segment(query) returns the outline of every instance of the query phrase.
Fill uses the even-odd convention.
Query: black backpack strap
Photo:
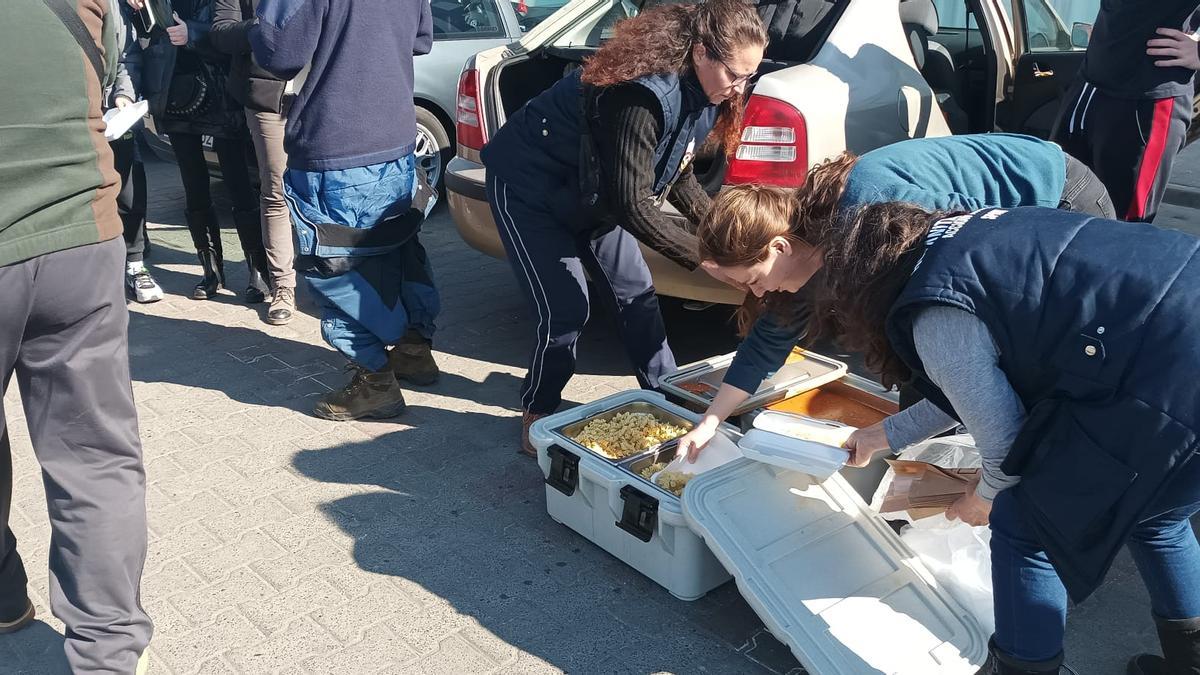
[[[73,6],[69,5],[68,0],[42,0],[51,9],[68,30],[82,49],[91,62],[93,67],[102,86],[105,81],[104,57]]]

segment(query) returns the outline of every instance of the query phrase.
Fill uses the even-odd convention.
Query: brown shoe
[[[314,408],[314,416],[333,421],[347,421],[365,418],[376,419],[384,419],[394,417],[402,413],[406,407],[401,388],[393,373],[387,369],[377,372],[371,371],[351,363],[346,369],[354,371],[349,383],[342,389],[331,392],[323,397]]]
[[[440,378],[440,371],[431,352],[431,342],[414,331],[408,331],[399,343],[389,351],[388,366],[399,380],[404,380],[422,386],[434,384]]]
[[[295,288],[279,287],[275,292],[267,313],[266,323],[273,325],[284,325],[290,322],[293,316],[295,308]]]
[[[15,632],[24,628],[34,621],[35,615],[35,609],[31,601],[26,598],[26,606],[23,612],[18,617],[8,620],[0,620],[0,634],[6,634]]]
[[[531,425],[538,420],[548,415],[524,411],[522,418],[522,431],[521,446],[517,453],[536,459],[537,457],[537,450],[532,444],[529,437]]]

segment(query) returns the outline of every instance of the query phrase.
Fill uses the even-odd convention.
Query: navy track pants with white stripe
[[[562,391],[576,370],[576,344],[591,311],[585,272],[592,281],[596,297],[618,320],[619,332],[641,387],[656,388],[661,377],[676,371],[676,362],[667,342],[666,333],[651,275],[636,239],[620,227],[595,240],[581,237],[550,213],[538,198],[525,195],[489,173],[486,186],[489,203],[512,269],[534,314],[536,342],[520,394],[523,410],[543,415],[555,412],[561,402]]]

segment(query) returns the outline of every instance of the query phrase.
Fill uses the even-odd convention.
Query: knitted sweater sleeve
[[[689,271],[698,267],[698,242],[694,234],[674,224],[655,202],[654,188],[654,153],[663,129],[661,107],[653,94],[641,87],[616,85],[603,91],[597,99],[598,127],[596,131],[596,142],[605,194],[618,224],[643,243]]]

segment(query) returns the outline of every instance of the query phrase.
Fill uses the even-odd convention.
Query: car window
[[[1092,24],[1099,10],[1100,0],[1010,0],[1010,3],[1022,3],[1025,26],[1025,49],[1030,52],[1061,52],[1085,49],[1083,46],[1072,46],[1071,33],[1073,25],[1077,23]]]
[[[934,0],[934,4],[937,11],[939,30],[978,30],[978,25],[974,13],[969,11],[965,0]]]
[[[494,0],[431,0],[431,9],[433,25],[433,33],[436,40],[487,38],[503,37],[505,33],[502,20]]]
[[[518,23],[523,31],[528,31],[543,21],[556,11],[565,5],[570,0],[509,0],[518,18]]]

